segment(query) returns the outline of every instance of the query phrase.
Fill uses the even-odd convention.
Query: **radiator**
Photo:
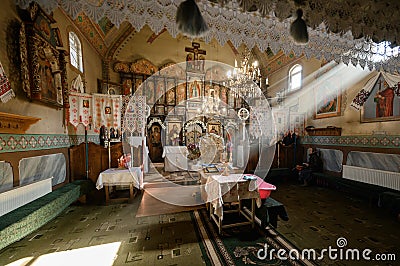
[[[392,172],[386,171],[353,166],[343,165],[343,178],[349,179],[370,184],[376,185],[389,188],[400,191],[400,173],[396,172]]]
[[[37,182],[22,186],[13,188],[11,190],[0,193],[0,216],[1,216],[30,202],[45,195],[46,194],[52,192],[52,177],[44,180],[38,181]]]

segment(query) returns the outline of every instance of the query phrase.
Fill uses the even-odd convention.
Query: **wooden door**
[[[163,148],[161,140],[161,127],[158,123],[154,123],[151,127],[148,132],[148,138],[147,142],[149,147],[149,155],[151,162],[157,163],[162,162],[163,162],[162,154],[163,152]]]

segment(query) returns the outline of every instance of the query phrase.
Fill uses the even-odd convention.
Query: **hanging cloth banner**
[[[126,95],[122,96],[121,114],[121,129],[123,133],[125,129],[126,118],[125,120],[125,117],[126,111],[130,101],[131,95]]]
[[[138,133],[142,135],[143,135],[145,131],[146,121],[146,97],[144,96],[138,96],[134,95],[129,102],[125,115],[124,122],[124,130],[126,130],[132,133]]]
[[[394,93],[398,96],[400,97],[400,90],[399,85],[400,81],[400,77],[399,75],[395,75],[384,72],[377,72],[374,76],[370,78],[364,86],[355,97],[351,103],[351,107],[355,108],[356,110],[360,110],[363,105],[367,100],[371,93],[376,83],[380,76],[381,75],[383,76],[384,80],[388,83],[389,87],[394,88]]]
[[[258,138],[262,136],[266,137],[270,135],[271,135],[272,131],[271,111],[266,99],[264,103],[261,99],[258,105],[258,106],[251,107],[250,118],[250,133],[253,137]]]
[[[108,128],[120,129],[121,123],[121,110],[120,110],[122,103],[122,96],[120,95],[93,94],[93,123],[94,129],[99,130],[103,125]]]
[[[69,114],[69,121],[75,128],[77,127],[79,123],[81,123],[86,127],[88,126],[90,122],[92,101],[92,96],[88,94],[74,92],[70,92],[69,97],[69,103],[70,107]]]
[[[259,119],[260,118],[257,113],[256,107],[251,107],[250,116],[250,126],[249,124],[250,130],[249,128],[250,135],[254,137],[255,138],[259,138],[262,134],[261,127]]]
[[[3,103],[5,103],[12,99],[15,95],[12,89],[9,81],[4,71],[2,64],[0,62],[0,98]]]

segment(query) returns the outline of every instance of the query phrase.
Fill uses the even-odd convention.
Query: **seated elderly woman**
[[[295,169],[298,173],[298,177],[300,182],[302,182],[304,186],[306,186],[310,184],[312,180],[312,173],[315,172],[321,172],[323,169],[323,162],[320,156],[320,152],[309,147],[308,152],[308,161],[300,165],[296,165]]]

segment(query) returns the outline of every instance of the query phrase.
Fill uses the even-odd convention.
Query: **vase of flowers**
[[[199,158],[201,154],[200,151],[199,146],[194,143],[190,143],[190,145],[189,143],[187,147],[188,149],[188,154],[187,158],[191,160],[195,160]]]

